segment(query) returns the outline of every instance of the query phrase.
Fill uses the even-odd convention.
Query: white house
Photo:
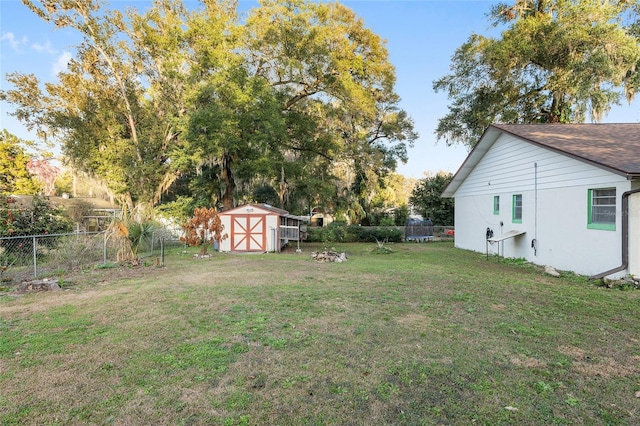
[[[531,262],[598,278],[618,278],[628,275],[640,275],[640,124],[562,124],[490,125],[442,194],[455,199],[455,245],[460,248],[518,258],[524,258]]]
[[[219,216],[224,228],[223,234],[227,234],[227,238],[221,241],[219,250],[223,252],[280,252],[283,247],[291,241],[299,241],[301,234],[300,228],[306,218],[290,215],[287,211],[273,207],[267,204],[247,204],[220,213]]]

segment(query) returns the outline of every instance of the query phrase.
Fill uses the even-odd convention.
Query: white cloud
[[[68,62],[72,59],[72,56],[70,52],[66,51],[64,51],[58,58],[56,62],[53,64],[52,71],[54,75],[57,75],[58,73],[66,70]]]
[[[51,45],[50,41],[48,39],[45,44],[35,43],[33,43],[30,47],[38,52],[44,52],[52,55],[56,53],[56,51]]]
[[[12,49],[15,51],[19,50],[21,44],[25,44],[27,42],[27,38],[23,36],[21,39],[17,39],[14,34],[10,32],[5,32],[7,33],[3,33],[0,37],[0,41],[5,42],[3,41],[7,41]]]

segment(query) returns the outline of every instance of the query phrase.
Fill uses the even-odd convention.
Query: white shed
[[[223,234],[227,233],[227,238],[221,241],[219,250],[223,252],[280,252],[283,247],[291,241],[299,241],[301,235],[300,228],[305,218],[291,215],[287,211],[265,204],[247,204],[220,213],[219,216],[224,228]]]
[[[441,196],[455,198],[455,245],[460,248],[524,259],[532,262],[599,278],[603,277],[618,278],[625,275],[640,275],[640,162],[640,123],[632,124],[562,124],[492,125],[485,132]]]

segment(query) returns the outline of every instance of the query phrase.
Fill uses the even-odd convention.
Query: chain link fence
[[[105,264],[118,262],[118,250],[122,247],[114,236],[104,231],[66,234],[22,236],[0,238],[0,282],[19,282],[58,274],[67,271],[80,269]],[[160,229],[141,239],[135,248],[140,259],[163,255],[166,248],[184,247],[184,242],[180,241],[181,229]]]
[[[122,247],[121,241],[107,232],[86,232],[66,234],[22,236],[0,238],[0,282],[11,282],[16,283],[64,273],[71,271],[119,262],[118,252]],[[186,244],[179,239],[183,234],[182,228],[159,228],[139,240],[134,249],[138,257],[143,261],[153,257],[153,262],[164,264],[164,250],[186,249]],[[454,234],[453,227],[442,227],[434,226],[429,237],[440,239],[452,239]],[[422,232],[417,232],[414,238],[406,238],[406,241],[427,241]],[[402,231],[400,235],[405,235],[405,227],[394,227]],[[371,230],[376,227],[365,227]]]

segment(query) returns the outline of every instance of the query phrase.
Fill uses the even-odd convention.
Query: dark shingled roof
[[[544,147],[616,172],[634,177],[640,177],[640,123],[624,123],[620,124],[497,124],[491,126],[518,137],[536,145]]]

